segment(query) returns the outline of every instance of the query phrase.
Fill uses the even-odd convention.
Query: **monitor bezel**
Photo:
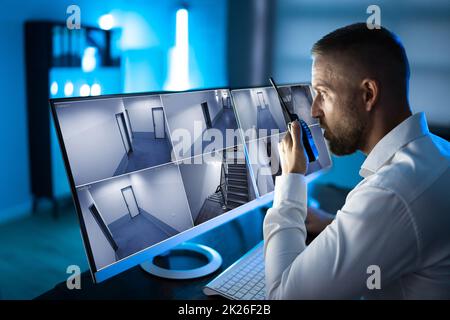
[[[223,87],[205,88],[182,91],[158,91],[129,93],[111,94],[95,96],[79,97],[53,98],[49,100],[52,117],[56,132],[64,163],[65,170],[68,178],[72,196],[76,211],[80,227],[80,231],[84,249],[88,259],[89,269],[94,283],[99,283],[121,273],[173,248],[177,245],[211,230],[244,214],[268,204],[273,200],[273,191],[261,196],[254,185],[256,199],[253,200],[216,217],[175,235],[104,267],[98,269],[96,265],[86,228],[75,183],[56,110],[58,104],[77,101],[88,101],[104,99],[122,98],[144,96],[152,96],[168,94],[177,94],[195,92],[218,90],[229,90],[232,107],[236,115],[233,97],[231,93],[234,90],[264,88],[271,86],[261,85],[263,86],[243,87]],[[330,158],[330,165],[306,176],[306,181],[310,182],[322,174],[332,166],[331,157],[328,149],[328,155]],[[312,86],[310,83],[304,82],[305,83],[285,84],[279,85],[279,87],[302,85]],[[248,152],[244,152],[248,166]],[[246,148],[245,141],[243,141],[244,148]],[[238,122],[238,116],[236,116]]]

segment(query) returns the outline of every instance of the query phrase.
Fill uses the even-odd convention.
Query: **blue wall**
[[[66,7],[74,2],[42,0],[19,1],[8,0],[2,1],[0,37],[0,94],[3,98],[2,108],[3,112],[0,128],[0,144],[2,148],[0,160],[0,222],[29,212],[31,201],[28,166],[27,116],[26,111],[23,27],[24,21],[44,19],[62,21],[66,20]],[[399,34],[403,41],[410,59],[412,73],[411,80],[411,104],[414,111],[425,111],[431,124],[450,127],[450,111],[447,100],[447,93],[450,82],[450,61],[448,57],[450,49],[450,4],[449,0],[419,1],[394,1],[385,0],[374,2],[382,8],[382,24]],[[161,90],[166,79],[168,67],[168,53],[175,41],[175,13],[183,1],[167,0],[128,1],[122,0],[96,1],[77,0],[81,10],[82,24],[95,25],[102,14],[112,13],[122,29],[122,92],[131,92]],[[366,7],[374,1],[364,0],[348,0],[344,2],[328,0],[277,0],[275,14],[273,56],[273,74],[280,83],[310,81],[310,48],[317,39],[336,28],[350,23],[367,20]],[[227,45],[227,0],[185,0],[189,11],[191,88],[226,86],[228,82],[226,58]],[[330,182],[351,188],[359,181],[358,170],[365,157],[359,153],[348,157],[334,158],[334,167],[329,173],[320,178],[319,182]]]
[[[159,90],[163,87],[168,61],[167,56],[168,50],[173,44],[175,36],[175,13],[182,3],[187,4],[190,15],[190,47],[192,59],[190,76],[192,80],[191,87],[201,87],[224,86],[227,82],[225,68],[225,56],[226,4],[225,0],[207,0],[177,1],[173,0],[155,1],[127,1],[123,0],[93,1],[82,0],[72,1],[52,1],[48,0],[32,1],[17,1],[7,0],[2,2],[2,9],[0,13],[0,68],[2,72],[0,79],[0,94],[3,98],[2,108],[3,112],[0,128],[0,144],[2,148],[0,160],[0,222],[29,213],[31,205],[28,165],[27,116],[26,111],[23,23],[28,20],[51,20],[64,22],[67,16],[66,8],[75,2],[81,9],[81,24],[97,26],[99,16],[108,13],[113,13],[126,39],[122,44],[122,73],[123,89],[115,93]]]

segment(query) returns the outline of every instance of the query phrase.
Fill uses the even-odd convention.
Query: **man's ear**
[[[367,78],[362,80],[361,86],[363,94],[363,103],[364,101],[366,111],[372,111],[379,99],[379,89],[380,89],[378,81],[371,79]]]

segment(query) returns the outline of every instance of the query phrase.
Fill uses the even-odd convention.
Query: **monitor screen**
[[[260,196],[273,191],[276,176],[281,174],[281,165],[278,150],[278,144],[283,138],[287,131],[287,127],[280,102],[275,89],[271,87],[235,89],[231,93],[237,116],[243,136],[250,163],[255,179],[256,188]],[[306,122],[311,132],[315,144],[319,152],[319,157],[308,165],[308,170],[306,174],[310,181],[314,175],[331,166],[331,160],[327,145],[323,136],[322,130],[317,119],[311,117],[311,107],[313,98],[311,86],[307,84],[296,84],[292,85],[279,86],[279,90],[283,100],[291,113],[297,114],[299,118]]]
[[[52,110],[80,222],[84,243],[94,280],[101,281],[148,259],[151,254],[159,253],[198,234],[221,224],[257,206],[260,198],[273,190],[273,177],[280,174],[276,144],[286,131],[286,125],[279,118],[280,106],[269,88],[231,91],[227,89],[218,89],[177,93],[130,95],[62,99],[52,100]],[[319,170],[330,164],[329,157],[319,126],[308,116],[311,99],[301,85],[283,88],[285,96],[293,101],[292,109],[308,122],[318,146],[321,157],[308,173]],[[267,134],[258,129],[278,129]]]

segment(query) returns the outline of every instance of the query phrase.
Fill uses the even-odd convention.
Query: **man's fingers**
[[[302,146],[302,132],[299,121],[293,121],[291,124],[290,135],[293,142],[293,144],[295,147]]]
[[[284,137],[282,141],[282,142],[284,145],[285,150],[291,149],[292,145],[292,140],[291,136],[289,132],[287,132]]]

